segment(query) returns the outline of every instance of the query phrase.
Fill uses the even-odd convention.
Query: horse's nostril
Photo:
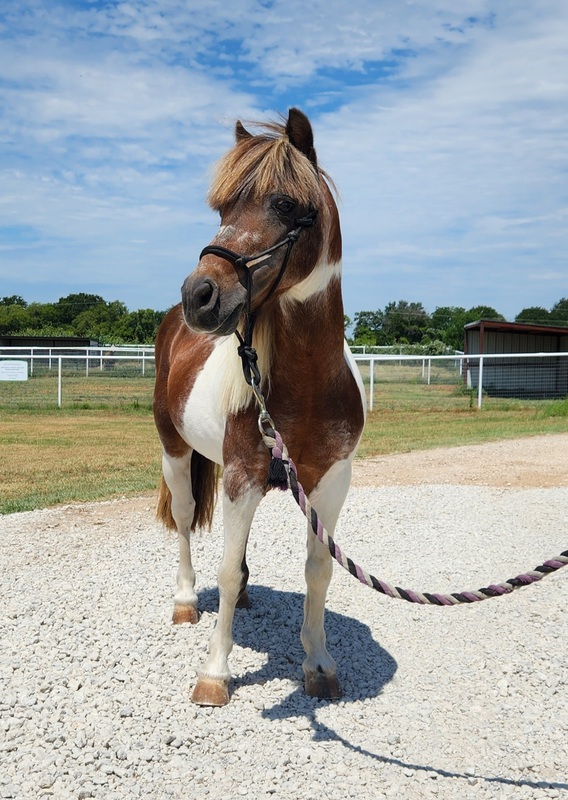
[[[194,289],[194,301],[196,309],[202,309],[208,306],[214,298],[214,296],[216,289],[215,285],[211,280],[206,278]]]

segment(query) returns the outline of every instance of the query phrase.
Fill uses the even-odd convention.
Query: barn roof
[[[568,326],[538,325],[523,323],[517,323],[482,319],[477,321],[469,323],[464,326],[464,330],[481,330],[508,333],[517,333],[531,335],[537,334],[555,336],[568,334]]]

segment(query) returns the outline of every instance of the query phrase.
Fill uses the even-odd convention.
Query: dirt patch
[[[487,443],[397,454],[355,461],[354,467],[353,486],[441,484],[528,488],[537,487],[568,487],[568,438],[568,434],[546,435]]]

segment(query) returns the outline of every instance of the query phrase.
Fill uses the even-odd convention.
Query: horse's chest
[[[225,433],[226,417],[223,399],[223,388],[218,367],[215,358],[209,358],[197,376],[192,388],[183,405],[177,425],[180,433],[184,439],[190,446],[215,463],[222,464],[223,441]]]

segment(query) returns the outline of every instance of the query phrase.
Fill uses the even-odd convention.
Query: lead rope
[[[266,409],[263,396],[258,387],[253,382],[252,387],[260,410],[258,425],[264,442],[271,453],[271,458],[268,481],[269,485],[283,489],[290,488],[294,498],[308,521],[312,531],[340,565],[363,584],[388,597],[425,605],[448,606],[476,602],[508,594],[524,586],[531,585],[568,564],[568,550],[525,573],[519,575],[504,582],[475,590],[446,594],[419,592],[394,586],[370,574],[346,555],[323,526],[315,510],[311,505],[298,479],[296,466],[289,455],[280,435]]]

